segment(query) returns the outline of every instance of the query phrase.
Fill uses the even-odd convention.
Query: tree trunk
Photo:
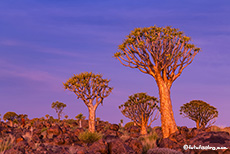
[[[81,120],[79,120],[79,127],[82,128]]]
[[[146,135],[147,133],[146,125],[143,123],[141,125],[141,133],[140,131],[141,135]]]
[[[13,121],[10,120],[9,123],[10,121],[10,126],[13,127],[14,127],[14,125]]]
[[[58,115],[58,120],[60,120],[61,116],[60,112]]]
[[[196,121],[196,126],[198,130],[200,128],[199,121]]]
[[[87,108],[89,109],[89,122],[88,120],[89,128],[90,133],[91,132],[95,132],[95,110],[92,106],[92,109],[91,107]]]
[[[160,103],[161,122],[162,126],[163,138],[168,138],[170,134],[171,134],[177,131],[178,130],[177,127],[174,117],[172,107],[170,95],[170,86],[161,79],[160,79],[156,81],[159,89]]]

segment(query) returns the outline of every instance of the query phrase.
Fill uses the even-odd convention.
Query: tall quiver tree
[[[153,26],[146,28],[137,28],[129,34],[122,44],[119,47],[119,51],[114,54],[114,57],[118,59],[122,65],[132,68],[138,68],[142,72],[151,75],[155,80],[159,89],[160,105],[161,121],[162,125],[163,137],[166,138],[172,133],[177,132],[177,126],[174,118],[171,101],[170,92],[171,87],[173,82],[180,76],[185,67],[187,67],[193,60],[195,56],[201,49],[194,47],[196,46],[190,43],[190,37],[185,36],[183,32],[177,29],[169,27],[159,27]]]
[[[85,72],[77,75],[75,75],[71,78],[65,83],[64,84],[65,89],[67,89],[75,93],[76,94],[78,99],[82,99],[89,111],[89,131],[91,132],[95,132],[95,113],[97,108],[99,104],[103,104],[103,102],[104,98],[108,97],[110,93],[111,93],[113,88],[108,85],[110,80],[101,78],[103,76],[99,74],[95,74],[91,72]]]
[[[147,133],[147,126],[149,126],[150,126],[153,121],[157,119],[159,114],[158,110],[159,108],[157,104],[157,98],[149,96],[145,93],[138,93],[131,96],[129,96],[129,100],[123,104],[119,106],[119,108],[124,116],[132,120],[138,126],[141,128],[141,133],[142,135],[146,135]],[[149,125],[148,124],[149,122]]]
[[[61,102],[57,101],[55,102],[53,102],[51,107],[54,109],[55,109],[55,111],[58,115],[58,120],[60,120],[61,116],[63,113],[63,111],[66,106],[67,105]]]

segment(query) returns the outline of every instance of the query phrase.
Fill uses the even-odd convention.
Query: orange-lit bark
[[[89,131],[91,132],[95,132],[95,110],[92,108],[88,108],[89,110],[89,124],[88,122],[89,126]]]
[[[174,117],[170,95],[170,85],[168,85],[162,80],[158,80],[157,83],[159,88],[160,106],[161,120],[162,126],[163,138],[165,138],[169,137],[169,135],[177,131],[177,126]]]

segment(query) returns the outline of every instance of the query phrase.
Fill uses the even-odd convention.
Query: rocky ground
[[[174,133],[168,138],[162,140],[162,133],[160,128],[154,129],[149,129],[150,133],[153,130],[157,137],[156,141],[155,139],[150,142],[156,142],[156,147],[149,149],[152,147],[146,147],[141,139],[139,127],[133,126],[124,128],[120,128],[119,125],[101,121],[96,124],[96,131],[101,134],[101,138],[97,142],[86,141],[79,139],[79,134],[83,133],[87,128],[87,120],[82,121],[82,128],[80,128],[77,122],[73,120],[72,121],[64,120],[59,122],[55,122],[47,120],[38,120],[29,121],[24,125],[16,125],[12,127],[7,123],[0,122],[0,153],[9,154],[39,154],[44,153],[51,154],[55,153],[68,154],[113,154],[130,153],[136,154],[147,153],[151,154],[160,153],[202,153],[206,152],[210,153],[230,153],[230,150],[220,150],[216,151],[208,150],[184,150],[183,147],[185,144],[190,145],[201,145],[205,146],[207,145],[215,147],[225,147],[230,148],[230,136],[228,132],[220,131],[213,132],[208,129],[203,130],[199,129],[195,129],[190,130],[186,127],[181,127],[178,132]]]

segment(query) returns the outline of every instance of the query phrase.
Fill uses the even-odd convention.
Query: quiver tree
[[[196,122],[196,127],[199,128],[205,128],[205,126],[210,126],[215,123],[216,119],[218,116],[218,112],[216,108],[201,100],[194,100],[188,103],[184,104],[180,108],[180,114],[184,117],[186,117]]]
[[[98,74],[94,74],[91,72],[87,72],[76,75],[75,75],[71,78],[65,83],[64,84],[65,89],[67,89],[75,93],[76,94],[78,99],[82,99],[89,111],[89,130],[90,132],[94,132],[95,130],[95,113],[97,108],[99,104],[103,104],[103,100],[111,93],[113,88],[108,85],[110,80],[102,78],[102,75]]]
[[[55,111],[58,115],[58,120],[60,120],[61,116],[63,113],[63,111],[66,106],[67,105],[61,102],[57,101],[55,102],[53,102],[51,107],[54,109],[55,109]]]
[[[120,127],[123,127],[124,126],[124,122],[122,118],[120,121]]]
[[[145,93],[138,93],[131,96],[129,96],[129,100],[123,104],[119,106],[119,108],[124,116],[132,120],[138,126],[141,128],[141,134],[143,135],[147,134],[147,126],[150,126],[152,122],[158,118],[159,114],[158,115],[159,108],[157,104],[157,98],[149,96]]]
[[[3,119],[5,122],[7,119],[10,123],[12,127],[13,125],[13,121],[16,120],[17,120],[18,115],[14,112],[8,112],[4,114]]]
[[[79,122],[79,126],[81,129],[82,125],[82,120],[85,119],[85,115],[84,117],[82,113],[81,113],[76,116],[75,117]]]
[[[67,115],[66,115],[63,117],[67,120],[69,116]]]
[[[99,125],[101,119],[98,117],[96,119],[97,125]]]
[[[159,89],[160,105],[161,121],[162,125],[163,137],[166,138],[172,133],[177,132],[177,126],[175,122],[172,107],[170,95],[170,91],[172,84],[181,74],[185,67],[187,67],[193,60],[195,56],[199,51],[201,49],[194,47],[196,46],[190,43],[190,37],[185,36],[183,32],[177,29],[169,27],[159,27],[153,26],[146,28],[137,28],[129,34],[122,44],[119,47],[119,51],[114,54],[114,57],[118,59],[122,65],[132,68],[137,68],[142,72],[151,75],[155,80]]]
[[[48,115],[50,114],[46,114],[45,116],[47,120],[48,120],[50,116]]]

